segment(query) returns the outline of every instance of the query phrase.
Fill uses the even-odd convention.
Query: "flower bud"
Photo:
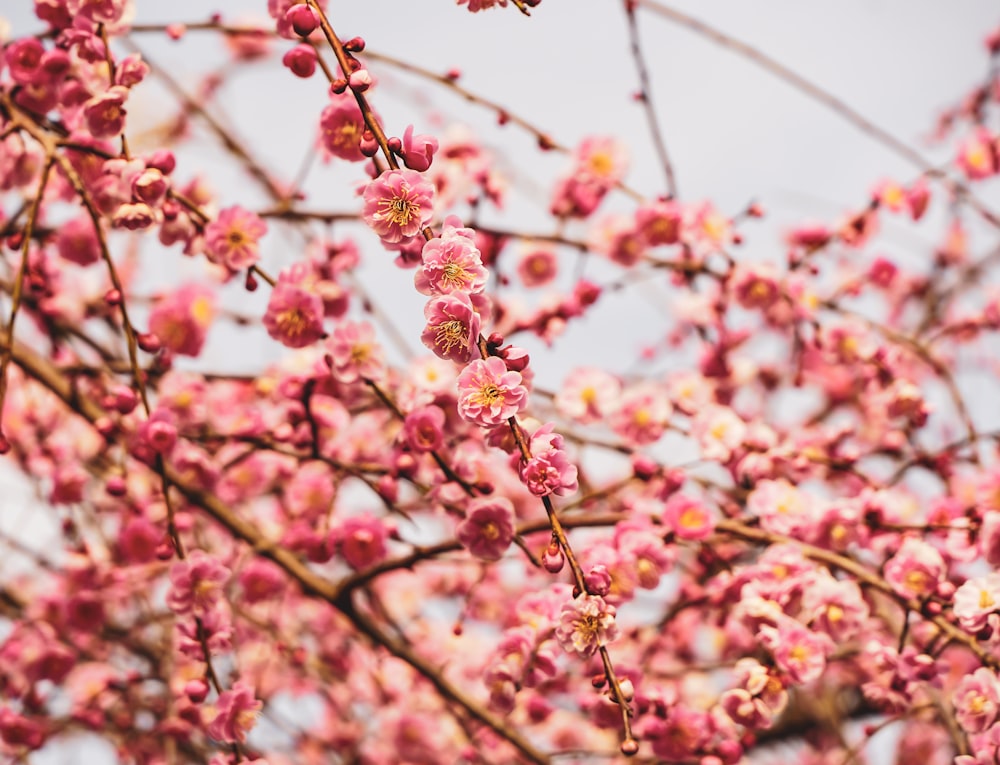
[[[553,541],[548,547],[545,552],[542,559],[543,567],[550,573],[555,574],[561,571],[565,563],[565,558],[561,548],[557,542]]]

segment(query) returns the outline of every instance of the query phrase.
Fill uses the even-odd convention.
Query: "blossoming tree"
[[[951,158],[939,166],[773,59],[654,0],[625,0],[622,70],[632,67],[663,187],[644,191],[627,185],[628,150],[617,136],[591,135],[572,148],[488,95],[465,87],[459,71],[432,72],[341,34],[343,3],[260,0],[260,24],[225,15],[148,24],[123,0],[34,0],[35,28],[13,29],[0,58],[0,221],[5,315],[0,363],[0,449],[37,492],[28,509],[7,501],[0,552],[0,751],[9,762],[58,761],[76,747],[91,761],[139,763],[584,763],[601,762],[994,765],[1000,761],[1000,483],[996,394],[1000,291],[995,177],[1000,174],[1000,29],[987,37],[988,75],[945,109],[933,139]],[[656,14],[681,23],[776,74],[915,166],[909,176],[875,183],[844,219],[795,225],[780,242],[746,246],[768,213],[753,201],[734,212],[682,195],[659,122],[638,23]],[[502,213],[507,189],[536,162],[503,160],[475,133],[416,129],[419,118],[383,119],[385,78],[398,72],[489,111],[563,164],[560,176],[543,178],[547,229]],[[250,66],[312,85],[305,165],[275,174],[226,119],[217,92]],[[663,327],[629,370],[611,367],[597,342],[581,364],[551,369],[569,327],[593,320],[605,299],[653,283],[662,291]],[[187,82],[153,61],[149,40],[183,45],[197,35],[227,46],[230,64]],[[937,242],[928,258],[883,255],[880,227],[917,226]],[[365,269],[421,301],[403,321],[358,277]],[[537,0],[460,0],[453,13],[544,14]],[[315,163],[356,194],[335,210],[305,183]],[[215,165],[239,167],[240,181],[215,189],[189,149],[209,143]],[[628,325],[592,336],[630,339]],[[993,397],[969,395],[985,376]],[[281,93],[268,103],[277,122]]]

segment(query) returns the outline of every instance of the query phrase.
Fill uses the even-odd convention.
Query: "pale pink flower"
[[[270,337],[291,348],[302,348],[312,344],[324,336],[323,318],[325,313],[322,298],[308,285],[280,279],[272,290],[263,322]]]
[[[927,543],[912,537],[907,537],[896,554],[886,562],[884,570],[885,580],[899,593],[908,598],[920,598],[933,594],[946,569],[945,564],[939,552]]]
[[[299,467],[284,486],[283,497],[283,505],[287,513],[293,517],[304,517],[308,519],[319,519],[329,513],[336,491],[335,477],[332,469],[324,461],[307,461]]]
[[[469,293],[480,293],[485,288],[489,274],[483,265],[480,252],[475,244],[475,234],[472,229],[462,228],[460,220],[454,216],[449,216],[446,220],[440,236],[425,242],[421,255],[422,263],[417,269],[414,276],[415,287],[421,293],[427,295],[440,295],[458,292]]]
[[[64,224],[57,229],[55,242],[58,254],[65,260],[84,266],[92,264],[101,259],[101,252],[93,222],[88,215],[82,215]]]
[[[654,443],[660,439],[667,425],[673,409],[665,390],[660,386],[650,382],[633,385],[620,396],[618,409],[611,415],[609,424],[615,432],[634,445],[645,445]]]
[[[752,658],[739,659],[734,667],[740,687],[729,690],[722,694],[719,701],[720,705],[726,713],[735,723],[754,729],[767,729],[786,707],[788,700],[788,694],[782,681],[769,669]]]
[[[397,244],[413,238],[428,224],[433,216],[433,206],[434,188],[421,174],[411,170],[390,170],[369,182],[364,191],[363,219],[385,244]]]
[[[221,264],[233,271],[239,271],[255,264],[259,259],[259,240],[267,231],[267,224],[257,215],[239,206],[232,206],[222,210],[214,221],[210,222],[205,228],[205,247],[207,256],[212,262]]]
[[[467,362],[474,355],[481,325],[481,319],[467,294],[460,292],[435,296],[426,305],[424,311],[427,324],[421,336],[422,342],[440,358],[462,363]]]
[[[195,550],[186,559],[176,561],[170,571],[171,586],[167,594],[167,606],[176,614],[192,613],[202,615],[213,609],[222,596],[222,589],[230,576],[230,571],[222,562],[200,550]]]
[[[962,678],[954,692],[952,698],[955,709],[955,717],[961,727],[968,733],[980,733],[989,728],[996,719],[1000,708],[1000,683],[995,672],[985,667],[981,667]]]
[[[711,461],[725,462],[729,460],[733,452],[741,446],[747,431],[747,424],[730,407],[713,404],[709,404],[694,413],[691,425],[691,433],[699,442],[703,459]]]
[[[216,311],[216,302],[215,293],[210,289],[200,284],[192,283],[183,286],[171,293],[157,300],[150,314],[149,321],[149,328],[161,342],[163,346],[180,355],[199,356]]]
[[[556,638],[566,653],[575,652],[586,658],[592,655],[600,648],[615,640],[619,633],[615,618],[617,610],[598,595],[581,595],[562,606],[559,623],[556,629]]]
[[[331,369],[334,377],[344,383],[353,383],[360,379],[377,380],[382,378],[384,371],[384,361],[381,346],[376,342],[374,329],[369,322],[357,322],[346,320],[338,324],[327,343],[327,349],[332,365]]]
[[[503,359],[492,356],[486,359],[475,360],[465,367],[458,379],[459,397],[458,406],[460,415],[466,420],[486,427],[500,424],[518,413],[527,401],[527,390],[523,384],[521,373],[508,371]]]
[[[974,633],[986,626],[989,616],[1000,609],[1000,573],[994,572],[986,575],[967,580],[954,594],[954,613],[962,627],[968,631]]]
[[[618,407],[622,388],[620,380],[613,375],[599,368],[585,367],[572,370],[565,380],[563,385],[556,394],[555,403],[560,413],[564,416],[572,418],[582,423],[598,422]]]
[[[794,536],[800,535],[813,526],[819,516],[817,503],[812,496],[784,479],[772,480],[767,479],[759,481],[747,499],[746,505],[748,510],[758,516],[762,527],[776,533]]]
[[[216,716],[208,726],[208,735],[217,740],[231,743],[236,742],[245,743],[247,733],[254,727],[259,712],[263,705],[255,696],[253,688],[238,680],[230,689],[221,693],[216,703]]]
[[[504,497],[482,497],[471,500],[467,508],[466,517],[457,527],[456,535],[460,543],[476,557],[486,560],[498,560],[508,548],[514,536],[514,514],[512,502]]]
[[[124,128],[126,112],[124,108],[124,104],[129,92],[127,88],[120,86],[113,86],[103,93],[92,98],[84,104],[83,115],[87,128],[95,138],[111,138],[120,134]]]
[[[832,639],[826,634],[812,632],[794,620],[786,618],[778,621],[777,626],[764,625],[758,629],[758,640],[773,653],[777,667],[795,684],[807,683],[820,677],[825,669],[827,656],[834,651],[835,645]]]

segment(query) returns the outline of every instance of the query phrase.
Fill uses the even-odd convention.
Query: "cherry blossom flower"
[[[538,496],[553,494],[562,496],[574,493],[577,489],[577,467],[571,463],[563,448],[563,437],[554,432],[555,423],[547,423],[532,434],[528,445],[532,456],[530,460],[521,459],[519,466],[519,474],[521,479],[532,493]]]
[[[362,214],[364,220],[380,238],[384,244],[399,244],[416,236],[430,221],[433,216],[434,188],[421,174],[411,170],[389,170],[371,181],[364,190],[364,203]]]
[[[427,170],[431,165],[433,157],[439,146],[437,139],[427,135],[414,135],[414,127],[410,124],[404,132],[400,154],[406,166],[412,170],[422,172]]]
[[[588,658],[601,648],[617,639],[619,632],[615,619],[616,609],[599,596],[593,595],[581,595],[563,605],[556,631],[556,638],[566,653],[574,652]]]
[[[962,627],[968,631],[974,633],[985,627],[989,616],[1000,610],[1000,573],[995,572],[968,580],[954,593],[954,613]]]
[[[456,535],[460,543],[475,556],[485,560],[499,560],[510,545],[514,535],[514,515],[512,502],[503,497],[481,497],[471,501],[467,507],[466,518],[457,526]]]
[[[309,285],[290,281],[285,281],[280,279],[272,290],[263,319],[263,323],[270,337],[291,348],[302,348],[313,344],[325,335],[323,323],[324,307],[322,299]]]
[[[558,260],[556,252],[552,249],[547,247],[534,247],[527,250],[520,256],[517,267],[517,273],[523,285],[530,288],[542,286],[551,283],[556,277],[558,273]]]
[[[557,393],[555,403],[561,414],[583,423],[597,422],[607,416],[618,407],[622,388],[620,379],[600,368],[585,367],[572,370]]]
[[[908,536],[903,542],[898,552],[885,563],[885,580],[898,592],[907,597],[916,598],[925,597],[933,593],[945,570],[945,564],[939,552],[927,543]]]
[[[389,532],[385,525],[380,519],[367,515],[349,517],[337,526],[334,535],[338,551],[352,569],[361,570],[377,564],[385,558],[388,552],[387,543]]]
[[[419,408],[406,415],[404,423],[404,436],[409,447],[416,452],[424,452],[433,451],[440,448],[444,441],[445,412],[439,407],[431,405]]]
[[[519,412],[526,402],[528,393],[522,382],[521,373],[509,371],[502,359],[492,356],[486,359],[475,360],[465,367],[458,379],[459,398],[458,405],[460,414],[464,419],[482,426],[498,425]]]
[[[92,221],[87,214],[76,218],[61,226],[56,234],[56,247],[59,255],[65,260],[84,266],[95,263],[101,259],[101,252],[98,239]]]
[[[365,128],[364,118],[354,97],[347,93],[340,95],[333,94],[331,102],[323,111],[320,118],[320,134],[319,143],[323,150],[334,156],[348,161],[359,162],[366,159],[361,149],[361,138]]]
[[[952,696],[957,721],[967,733],[980,733],[985,731],[994,723],[1000,710],[1000,683],[995,672],[985,667],[981,667],[961,679]]]
[[[239,271],[254,265],[259,259],[259,241],[267,231],[267,224],[257,215],[239,206],[224,208],[205,228],[205,247],[208,258],[213,262],[226,266],[231,271]]]

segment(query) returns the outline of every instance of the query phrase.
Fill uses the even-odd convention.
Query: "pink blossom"
[[[776,627],[765,625],[758,630],[758,637],[763,645],[773,653],[776,665],[794,684],[808,683],[818,678],[825,670],[827,656],[832,653],[835,645],[828,635],[811,631],[791,619],[781,619]]]
[[[308,285],[280,279],[271,292],[263,321],[264,325],[270,337],[291,348],[301,348],[311,345],[323,337],[325,333],[323,324],[324,308],[322,298]]]
[[[510,545],[514,535],[514,513],[512,503],[504,497],[480,497],[469,502],[465,518],[456,528],[456,535],[460,543],[476,557],[486,560],[499,560]]]
[[[245,743],[247,733],[255,726],[257,715],[264,704],[255,698],[254,689],[242,681],[237,681],[232,688],[221,693],[216,703],[216,715],[208,726],[208,734],[218,741]]]
[[[658,201],[641,205],[635,212],[635,225],[640,235],[649,246],[666,245],[678,243],[681,228],[682,216],[682,210],[679,204],[673,201]]]
[[[230,571],[222,562],[200,550],[194,550],[187,559],[175,561],[170,571],[171,587],[167,595],[167,606],[177,614],[193,613],[200,616],[213,609],[222,595],[222,588],[230,576]]]
[[[719,701],[720,705],[729,717],[738,724],[754,729],[765,729],[770,727],[775,719],[781,714],[788,702],[788,694],[781,680],[766,667],[753,658],[739,659],[734,668],[737,673],[737,681],[740,686],[723,693]]]
[[[60,226],[56,234],[56,247],[59,255],[65,260],[84,266],[97,262],[101,257],[101,251],[93,222],[88,215],[82,215]]]
[[[216,311],[216,302],[215,293],[210,289],[195,282],[183,286],[171,293],[157,300],[149,316],[149,328],[165,347],[178,354],[196,357],[200,354]]]
[[[344,383],[352,383],[362,379],[377,380],[382,378],[384,371],[384,363],[382,350],[376,340],[374,328],[367,322],[357,322],[344,320],[338,323],[326,345],[332,365],[331,370],[335,378]]]
[[[532,493],[538,496],[553,494],[562,496],[574,493],[577,489],[577,468],[570,461],[563,448],[563,437],[554,432],[555,423],[546,423],[531,436],[529,447],[532,456],[530,460],[521,459],[519,466],[519,474],[521,479]]]
[[[412,450],[418,452],[424,452],[433,451],[440,448],[444,441],[445,413],[440,407],[430,405],[413,411],[406,415],[403,432],[407,443]]]
[[[329,154],[348,161],[357,162],[367,159],[361,150],[361,137],[366,128],[363,116],[354,97],[349,94],[338,95],[334,94],[331,102],[323,111],[320,118],[320,146]]]
[[[679,539],[698,540],[705,539],[714,532],[714,523],[710,512],[703,501],[684,494],[675,494],[669,498],[663,509],[663,519],[666,526],[672,530]]]
[[[421,253],[422,263],[415,272],[414,281],[417,290],[426,295],[440,295],[458,292],[469,293],[483,292],[489,275],[481,260],[481,253],[475,245],[473,229],[461,228],[461,221],[456,216],[449,216],[446,220],[440,236],[426,242]]]
[[[371,181],[364,190],[364,203],[362,214],[364,220],[380,238],[384,244],[399,244],[416,236],[430,221],[433,216],[433,204],[434,188],[421,174],[411,170],[389,170]]]
[[[747,431],[747,424],[729,407],[709,403],[694,414],[691,427],[692,434],[699,442],[703,459],[724,462],[728,461],[742,444]]]
[[[991,176],[1000,171],[1000,160],[995,143],[995,138],[985,126],[977,126],[964,140],[959,146],[957,162],[971,180],[980,180]]]
[[[762,527],[776,533],[794,536],[800,535],[813,526],[818,517],[818,506],[814,498],[785,479],[773,480],[768,479],[759,481],[747,499],[747,509],[758,516]]]
[[[886,562],[884,572],[886,580],[898,593],[910,598],[921,598],[933,594],[939,581],[945,572],[945,564],[939,552],[927,543],[912,537],[907,537],[896,554]]]
[[[601,420],[618,407],[622,388],[621,383],[617,377],[599,368],[585,367],[572,370],[557,393],[555,403],[560,413],[583,423],[589,423]]]
[[[83,112],[87,128],[95,138],[110,138],[121,134],[124,128],[126,112],[124,108],[124,103],[128,96],[128,90],[120,86],[113,86],[104,93],[91,99],[85,104]]]
[[[441,295],[431,298],[426,305],[424,311],[427,324],[421,335],[422,342],[440,358],[462,363],[468,361],[476,352],[476,345],[479,338],[481,320],[468,295],[461,292],[451,294]]]
[[[986,575],[967,580],[954,594],[954,613],[962,627],[968,631],[973,633],[977,632],[985,627],[989,616],[1000,610],[1000,573],[994,572]]]
[[[205,228],[205,245],[207,256],[212,262],[222,264],[232,271],[239,271],[254,265],[259,259],[259,240],[267,231],[267,224],[257,215],[239,206],[232,206],[222,210],[214,221],[210,222]]]
[[[460,415],[466,420],[486,427],[500,424],[520,411],[527,399],[527,390],[522,383],[521,373],[508,371],[503,359],[492,356],[486,359],[475,360],[465,367],[458,379],[459,397],[458,406]]]
[[[558,261],[556,253],[553,249],[546,247],[534,247],[522,253],[517,266],[517,273],[523,284],[527,287],[538,287],[550,283],[556,278],[558,271]]]
[[[988,729],[997,718],[1000,707],[1000,683],[995,672],[985,667],[981,667],[962,678],[952,696],[956,718],[960,726],[968,733],[980,733]]]
[[[657,384],[649,382],[635,385],[627,389],[620,397],[618,409],[610,417],[610,424],[614,431],[632,444],[639,445],[646,445],[654,443],[660,439],[666,427],[672,412],[672,407],[665,391]]]
[[[617,639],[619,632],[615,619],[616,609],[599,596],[593,595],[582,595],[564,604],[561,611],[559,623],[556,629],[556,639],[567,653],[574,652],[588,658],[603,647]]]
[[[348,517],[338,525],[334,533],[335,541],[340,554],[352,569],[361,570],[380,563],[388,553],[387,541],[388,537],[388,529],[380,519],[367,515]]]
[[[431,165],[433,157],[438,148],[438,142],[436,138],[426,135],[414,135],[414,127],[410,124],[405,130],[402,141],[402,149],[400,154],[406,166],[412,170],[422,172],[427,170]]]

